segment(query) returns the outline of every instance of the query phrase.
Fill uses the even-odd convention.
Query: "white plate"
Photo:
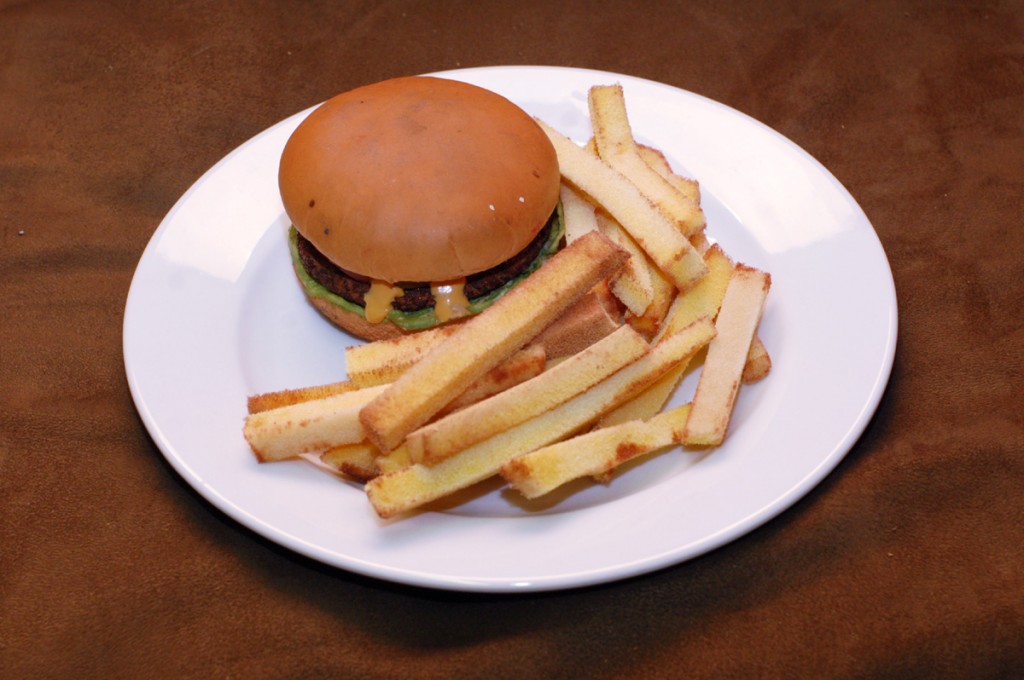
[[[803,150],[758,122],[723,105],[673,87],[618,74],[565,68],[497,67],[441,73],[495,90],[582,143],[589,135],[586,93],[592,84],[622,83],[636,137],[664,150],[675,167],[700,179],[710,233],[736,259],[771,272],[774,282],[759,332],[775,361],[769,379],[741,390],[727,443],[709,455],[675,449],[628,469],[609,486],[577,485],[558,502],[527,506],[496,485],[485,485],[445,509],[386,523],[378,520],[359,488],[301,461],[257,465],[240,433],[249,394],[343,379],[343,348],[352,341],[324,321],[305,301],[290,269],[284,215],[276,184],[277,161],[285,141],[308,110],[279,123],[238,148],[200,178],[167,215],[141,257],[127,301],[124,325],[125,366],[133,398],[150,435],[177,472],[215,507],[273,542],[330,565],[394,582],[465,591],[540,591],[606,582],[658,569],[700,555],[761,525],[800,499],[832,470],[857,440],[878,404],[892,367],[897,327],[895,288],[882,246],[861,209],[839,182]],[[693,385],[684,383],[676,401],[682,402]]]

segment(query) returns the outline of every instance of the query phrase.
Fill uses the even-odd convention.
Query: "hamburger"
[[[310,302],[330,321],[357,337],[374,340],[422,330],[481,312],[534,271],[561,246],[563,235],[559,203],[560,174],[555,149],[531,116],[504,97],[477,86],[435,77],[418,76],[392,79],[351,90],[326,101],[301,122],[284,146],[279,168],[279,185],[284,207],[292,224],[289,240],[294,269]]]

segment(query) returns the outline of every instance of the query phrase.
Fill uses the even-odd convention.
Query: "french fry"
[[[671,220],[663,213],[630,181],[610,166],[543,122],[537,120],[555,148],[563,178],[604,209],[630,233],[651,259],[680,290],[687,290],[705,275],[705,267],[699,254]]]
[[[733,263],[717,243],[709,248],[704,257],[710,273],[699,284],[686,293],[678,296],[668,314],[664,330],[670,332],[683,326],[702,316],[716,316],[721,305],[733,270]],[[749,384],[764,378],[771,369],[771,359],[767,350],[760,338],[755,335],[750,348],[744,368],[742,382]]]
[[[636,145],[643,160],[654,169],[682,193],[686,195],[696,204],[700,206],[700,189],[697,181],[675,173],[661,151],[646,145]],[[771,367],[771,359],[767,350],[760,338],[755,335],[743,374],[743,383],[750,384],[766,377]],[[701,233],[691,237],[691,244],[705,256],[711,245],[705,234]],[[644,327],[642,323],[637,323],[627,317],[628,322],[639,330]]]
[[[661,151],[651,146],[638,144],[636,148],[640,156],[647,164],[685,196],[695,205],[700,206],[701,201],[699,184],[696,180],[677,174],[671,167],[667,159]]]
[[[647,268],[651,284],[652,295],[651,302],[643,312],[638,315],[628,311],[625,316],[625,321],[647,339],[652,340],[661,326],[672,302],[675,298],[678,291],[671,281],[665,277],[663,273],[645,257],[644,262]]]
[[[690,237],[690,241],[695,250],[703,256],[711,245],[710,241],[707,237],[705,233],[702,232]]]
[[[571,243],[584,234],[598,228],[595,213],[595,206],[569,185],[563,182],[560,187],[560,197],[562,205],[566,242]]]
[[[709,317],[713,319],[717,315],[734,269],[733,263],[717,243],[706,252],[703,259],[709,273],[690,290],[675,296],[658,335],[670,334],[702,317]]]
[[[380,452],[366,441],[354,444],[339,445],[326,450],[320,456],[320,462],[328,467],[359,481],[365,482],[379,474],[376,460]]]
[[[530,343],[542,346],[549,361],[573,355],[616,330],[622,323],[622,315],[617,300],[610,291],[606,282],[600,282],[576,303],[541,331]]]
[[[451,335],[458,329],[458,325],[444,325],[418,332],[359,345],[350,346],[345,349],[346,370],[350,380],[362,387],[391,383],[435,346]]]
[[[247,412],[252,414],[302,402],[357,390],[360,386],[350,381],[341,381],[328,384],[308,387],[288,389],[249,396],[247,400]]]
[[[387,386],[376,386],[297,403],[252,414],[245,419],[243,434],[260,462],[288,459],[305,452],[320,451],[337,445],[358,443],[366,439],[358,417],[361,409],[384,391]]]
[[[408,449],[403,443],[390,452],[386,453],[380,453],[376,459],[376,464],[380,474],[388,474],[410,466],[412,462]]]
[[[654,293],[652,278],[648,267],[646,254],[629,234],[613,219],[601,211],[595,215],[599,230],[629,253],[630,257],[625,264],[609,281],[610,289],[631,313],[641,316],[653,301]]]
[[[545,370],[547,362],[544,347],[538,344],[531,344],[513,355],[473,383],[469,388],[440,411],[438,415],[444,415],[465,408],[498,394],[539,375]]]
[[[628,255],[598,232],[590,232],[556,254],[535,272],[485,311],[463,323],[455,334],[436,347],[363,408],[360,419],[370,441],[385,452],[397,447],[408,434],[426,422],[473,382],[531,339],[563,311],[581,298],[586,292],[620,268]]]
[[[442,326],[412,334],[345,348],[346,368],[354,387],[366,387],[393,382],[432,349],[457,330],[458,326]],[[621,325],[621,320],[603,284],[599,284],[563,313],[536,336],[532,343],[541,346],[549,359],[567,356],[577,352],[613,331]]]
[[[675,296],[654,340],[659,341],[662,337],[669,336],[702,317],[714,318],[717,314],[733,271],[733,263],[716,244],[703,256],[709,273],[696,285],[688,291]],[[688,368],[688,364],[680,364],[671,370],[643,393],[603,417],[600,426],[605,427],[637,419],[648,419],[664,407]]]
[[[406,440],[413,462],[433,465],[456,453],[553,408],[593,386],[624,366],[638,359],[649,351],[648,343],[627,325],[540,375],[492,397],[426,425],[410,434]]]
[[[599,157],[628,179],[666,215],[670,218],[687,237],[701,232],[706,224],[704,214],[697,205],[642,159],[633,137],[628,118],[622,88],[619,84],[590,87],[588,99],[595,142]]]
[[[501,475],[512,487],[530,499],[537,498],[572,480],[586,476],[607,476],[618,466],[628,461],[680,442],[689,409],[689,403],[655,415],[648,420],[633,420],[607,428],[597,429],[519,456],[501,467]]]
[[[673,171],[663,153],[652,147],[638,144],[637,149],[642,159],[678,191],[689,199],[698,209],[701,204],[700,187],[697,181],[678,174]],[[694,248],[703,255],[711,245],[704,231],[702,230],[689,235],[689,239]]]
[[[760,338],[755,336],[747,356],[742,375],[742,381],[746,384],[752,384],[766,377],[770,371],[772,363],[769,353]]]
[[[650,352],[585,392],[551,410],[441,461],[435,465],[412,464],[395,472],[381,475],[367,483],[366,491],[370,501],[379,516],[389,518],[409,511],[495,475],[505,463],[518,456],[556,441],[595,421],[602,414],[638,393],[673,365],[695,353],[713,338],[716,331],[710,321],[703,319],[654,347]]]
[[[604,428],[635,420],[645,420],[651,418],[663,409],[669,401],[690,364],[689,358],[678,363],[668,370],[648,387],[631,399],[605,414],[598,423],[598,427]]]
[[[733,272],[715,323],[717,334],[709,346],[684,433],[684,443],[691,445],[714,446],[721,444],[724,439],[733,410],[747,356],[763,311],[771,280],[767,273],[742,265],[737,265]]]
[[[371,446],[363,441],[360,427],[353,417],[358,418],[358,410],[383,389],[384,385],[372,386],[378,389],[358,388],[352,383],[344,382],[327,385],[289,390],[250,397],[249,403],[260,407],[247,418],[243,432],[260,461],[290,458],[301,453],[328,448]],[[452,410],[465,407],[536,375],[544,370],[546,363],[543,347],[536,345],[521,350],[475,381],[445,409]],[[353,406],[345,406],[341,400],[325,401],[327,397],[332,397],[350,393]],[[334,456],[339,459],[347,453],[339,451]],[[303,434],[298,430],[312,427]]]

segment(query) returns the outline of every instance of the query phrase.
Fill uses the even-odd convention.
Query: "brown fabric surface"
[[[7,677],[487,678],[506,677],[1020,677],[1024,672],[1024,415],[1021,404],[1024,294],[1024,6],[1019,2],[599,2],[261,2],[0,2],[0,675]],[[697,92],[748,113],[794,140],[830,168],[863,206],[891,259],[900,303],[899,347],[891,383],[871,426],[841,466],[806,498],[767,526],[705,557],[637,579],[578,591],[518,597],[491,597],[416,590],[357,577],[298,557],[234,524],[192,491],[165,462],[140,423],[124,380],[120,324],[133,269],[160,219],[196,178],[236,146],[277,121],[338,91],[391,76],[495,64],[545,64],[596,68],[649,78]]]

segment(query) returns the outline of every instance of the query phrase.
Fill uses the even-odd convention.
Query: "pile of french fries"
[[[526,498],[535,498],[579,477],[609,484],[615,469],[627,461],[675,446],[714,447],[723,443],[741,385],[765,378],[772,360],[756,334],[770,285],[770,274],[734,261],[707,237],[697,181],[675,174],[662,152],[634,140],[621,86],[594,86],[588,92],[593,138],[583,147],[538,120],[556,149],[561,170],[567,246],[487,310],[458,324],[346,349],[347,381],[251,396],[243,434],[260,462],[312,457],[322,465],[361,482],[374,509],[382,519],[402,515],[498,474]],[[679,407],[668,406],[687,371],[700,370],[692,400]]]

